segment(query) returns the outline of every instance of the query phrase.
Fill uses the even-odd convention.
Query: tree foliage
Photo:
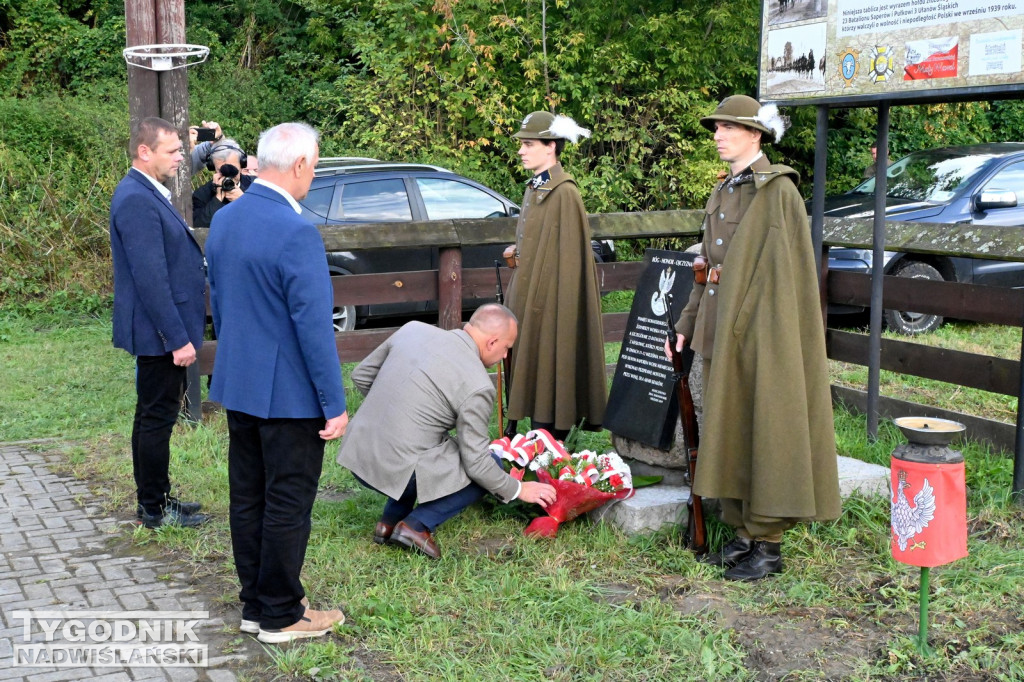
[[[756,94],[760,2],[645,0],[627,4],[614,0],[191,0],[186,4],[187,40],[211,46],[210,61],[189,70],[191,118],[217,121],[246,147],[253,148],[259,131],[281,120],[307,120],[321,129],[323,155],[353,155],[441,164],[517,198],[524,178],[511,136],[526,113],[543,108],[567,114],[594,132],[591,138],[568,148],[562,160],[579,181],[588,211],[601,212],[700,207],[722,167],[709,134],[698,123],[723,97],[734,92]],[[12,247],[8,235],[35,232],[25,225],[37,215],[23,206],[11,210],[12,193],[57,205],[64,216],[76,210],[86,225],[105,225],[106,196],[82,200],[81,174],[98,175],[94,187],[109,188],[125,170],[127,129],[126,70],[120,51],[124,44],[124,4],[110,0],[0,0],[0,112],[0,153],[4,154],[0,255],[20,286],[7,279],[0,298],[67,286],[68,281],[51,270],[36,287],[40,274],[29,262],[36,252]],[[938,145],[1022,137],[1024,109],[1018,102],[986,102],[892,108],[890,155]],[[828,192],[844,191],[856,183],[870,159],[869,148],[876,132],[872,108],[830,111]],[[768,152],[773,161],[793,164],[805,180],[800,189],[810,197],[816,112],[808,107],[786,111],[794,123],[782,142]],[[73,256],[103,262],[108,258],[103,240],[85,240]],[[24,193],[33,181],[46,176],[48,191]],[[59,219],[42,229],[64,230]]]

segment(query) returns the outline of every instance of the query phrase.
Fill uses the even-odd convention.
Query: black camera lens
[[[232,164],[224,163],[219,167],[218,171],[222,177],[221,184],[222,191],[229,192],[235,189],[237,185],[236,177],[237,178],[240,172],[238,168]]]

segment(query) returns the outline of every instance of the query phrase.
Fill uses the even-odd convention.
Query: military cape
[[[716,339],[705,395],[704,425],[693,491],[701,496],[747,500],[752,514],[763,517],[820,520],[837,518],[840,510],[834,427],[817,273],[805,204],[796,189],[797,173],[786,166],[774,165],[753,174],[757,193],[741,219],[722,266],[722,280],[718,288]]]
[[[556,429],[568,429],[584,418],[589,429],[597,427],[602,423],[606,402],[606,380],[600,298],[588,220],[574,179],[557,164],[550,169],[550,181],[538,188],[527,187],[517,232],[520,263],[514,272],[506,302],[518,318],[519,330],[512,352],[512,377],[508,410],[508,418],[516,420],[531,417],[537,421],[553,423]]]

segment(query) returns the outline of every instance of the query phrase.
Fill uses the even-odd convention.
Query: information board
[[[668,331],[669,303],[671,303],[671,319],[676,321],[687,301],[693,285],[692,265],[694,254],[670,251],[648,249],[645,253],[646,268],[638,281],[610,392],[603,426],[614,434],[664,450],[670,449],[679,414],[671,361],[664,354],[664,345]]]
[[[1022,31],[1024,27],[1024,0],[763,0],[759,82],[759,99],[784,104],[868,104],[883,100],[937,101],[1024,93],[1024,73],[1022,69]]]

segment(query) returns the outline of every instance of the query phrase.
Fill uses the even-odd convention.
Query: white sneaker
[[[291,642],[297,639],[323,636],[336,624],[341,624],[345,622],[345,616],[340,610],[322,611],[317,611],[307,608],[302,618],[296,623],[288,627],[276,629],[265,629],[261,627],[257,638],[260,642],[275,644]]]
[[[260,631],[260,625],[259,621],[246,620],[242,617],[239,627],[240,632],[247,634],[258,634]],[[309,601],[307,597],[303,597],[300,603],[305,607],[309,607]]]

